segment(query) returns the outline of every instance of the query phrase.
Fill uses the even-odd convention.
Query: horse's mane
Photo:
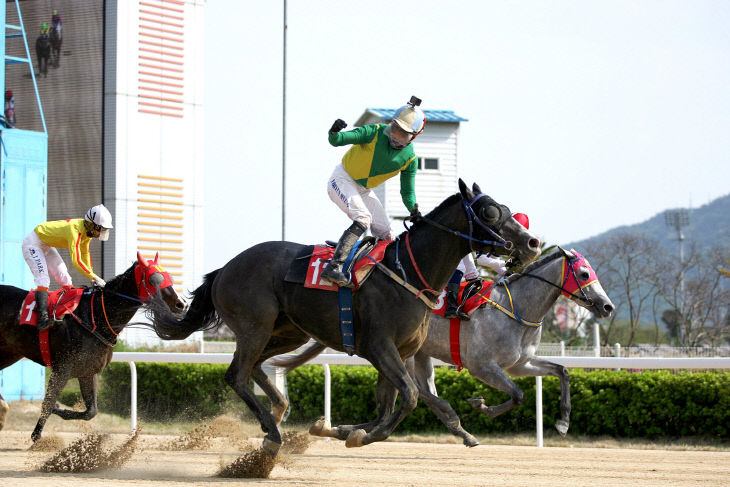
[[[424,216],[432,220],[441,212],[447,207],[449,207],[454,204],[455,200],[461,199],[461,193],[455,193],[447,198],[431,211]],[[424,222],[420,221],[416,221],[411,227],[411,229],[416,229],[424,225],[428,225]],[[405,234],[409,231],[403,231],[398,237],[399,239],[405,237]]]
[[[533,262],[528,265],[519,273],[514,274],[510,276],[506,279],[507,284],[511,284],[518,280],[526,274],[534,272],[537,269],[548,264],[549,263],[558,258],[563,257],[563,253],[556,251],[538,260]]]
[[[111,286],[110,289],[116,289],[121,281],[130,274],[132,274],[136,265],[137,265],[137,261],[134,261],[130,267],[122,273],[114,277],[107,282],[107,286]]]

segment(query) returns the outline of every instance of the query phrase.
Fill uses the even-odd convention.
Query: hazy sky
[[[399,107],[413,94],[423,99],[423,108],[453,110],[470,121],[462,123],[459,140],[459,176],[469,183],[476,182],[496,200],[530,215],[531,229],[550,243],[565,243],[592,236],[616,226],[640,222],[667,208],[699,206],[730,191],[730,1],[432,1],[375,3],[288,0],[286,240],[315,243],[338,238],[350,221],[329,199],[324,185],[343,152],[328,145],[326,132],[336,117],[352,124],[367,107]],[[205,268],[212,271],[257,242],[281,239],[283,2],[208,0],[206,7],[206,213]]]

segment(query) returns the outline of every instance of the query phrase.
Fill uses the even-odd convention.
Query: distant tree
[[[664,253],[656,240],[645,236],[625,232],[610,237],[598,243],[587,247],[586,252],[604,288],[610,291],[609,296],[617,309],[608,320],[602,320],[601,327],[602,345],[610,345],[626,332],[616,330],[619,317],[625,318],[628,328],[627,337],[624,346],[631,346],[635,343],[636,333],[641,324],[642,316],[651,312],[652,301],[657,291],[658,281],[657,274],[666,263]]]
[[[662,265],[662,271],[656,275],[657,294],[667,308],[662,315],[662,319],[667,325],[671,336],[683,346],[694,347],[705,345],[717,346],[728,342],[730,335],[729,311],[730,305],[730,285],[725,277],[716,270],[726,261],[730,248],[722,245],[717,245],[705,252],[701,252],[693,245],[684,260],[680,263],[677,258]]]

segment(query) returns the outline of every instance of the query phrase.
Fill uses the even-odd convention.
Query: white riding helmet
[[[89,209],[85,216],[85,220],[93,223],[99,227],[101,227],[101,233],[98,240],[105,241],[109,239],[109,229],[113,228],[112,221],[112,217],[110,212],[102,203]]]
[[[393,122],[397,123],[399,127],[408,133],[412,134],[414,138],[422,132],[426,123],[425,113],[417,106],[420,104],[420,100],[414,97],[412,97],[410,102],[397,110],[394,115]]]

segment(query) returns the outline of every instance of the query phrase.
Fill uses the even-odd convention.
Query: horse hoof
[[[467,399],[467,401],[472,407],[476,409],[480,409],[480,407],[484,405],[484,400],[482,396],[479,396],[479,397]]]
[[[331,431],[331,425],[329,421],[324,419],[321,419],[317,421],[310,427],[309,434],[315,436],[329,436],[325,433]]]
[[[366,431],[362,429],[358,429],[351,432],[348,436],[346,442],[346,448],[360,447],[364,445],[363,441],[367,435]]]
[[[278,443],[272,440],[267,437],[265,437],[262,444],[262,448],[272,457],[276,457],[281,447],[281,443]]]
[[[480,444],[478,440],[472,436],[470,435],[469,435],[465,437],[464,438],[463,442],[466,447],[472,447],[479,446]]]
[[[558,420],[555,425],[555,427],[560,434],[562,436],[566,436],[569,427],[569,423],[563,420]]]

